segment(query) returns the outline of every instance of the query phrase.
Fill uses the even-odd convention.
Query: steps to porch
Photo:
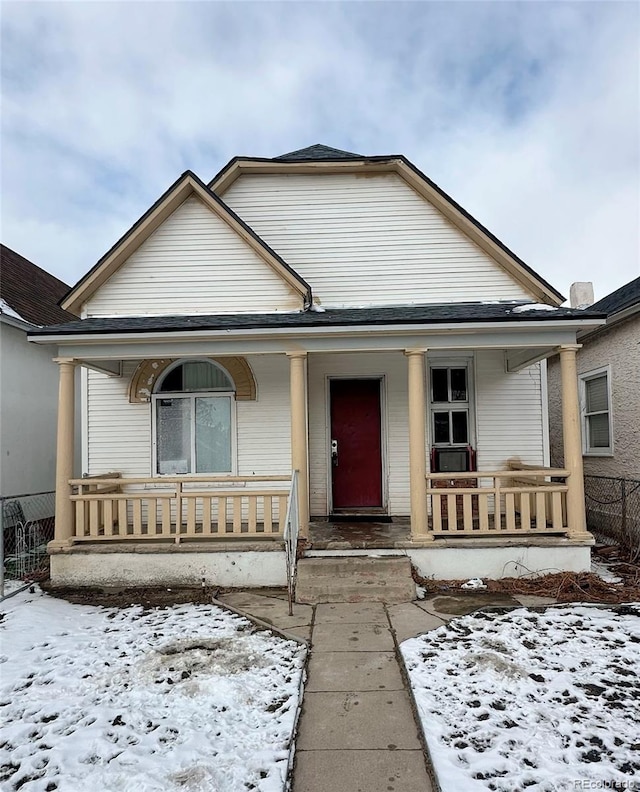
[[[343,557],[329,556],[320,558],[303,558],[298,563],[296,598],[298,602],[311,604],[333,602],[361,602],[366,601],[392,603],[410,602],[415,598],[415,585],[411,573],[411,563],[409,557]]]

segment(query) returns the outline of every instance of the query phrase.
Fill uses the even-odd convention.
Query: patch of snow
[[[28,324],[31,324],[18,313],[13,309],[9,305],[4,299],[0,298],[0,313],[5,314],[5,315],[19,320]]]
[[[314,303],[312,303],[309,309],[312,312],[316,312],[321,313],[326,311],[327,310],[318,304]]]
[[[560,607],[540,612],[518,609],[505,614],[473,613],[400,645],[418,706],[419,715],[442,791],[551,792],[581,788],[631,788],[640,776],[638,737],[640,733],[640,604],[603,608],[588,606]]]
[[[526,304],[517,306],[512,309],[512,313],[520,313],[530,311],[554,311],[558,310],[557,307],[545,304],[535,303],[530,304]]]
[[[0,627],[2,638],[0,701],[0,780],[5,790],[74,792],[93,789],[126,792],[156,792],[254,789],[258,792],[282,792],[285,786],[303,671],[305,648],[260,629],[244,618],[213,605],[188,604],[148,610],[135,606],[121,610],[71,604],[39,592],[23,593],[3,603]]]
[[[487,587],[482,580],[483,579],[475,578],[467,581],[461,585],[461,588],[466,589],[486,589]]]
[[[592,558],[591,565],[591,571],[600,577],[604,582],[615,584],[622,582],[622,578],[613,574],[609,569],[607,564]]]

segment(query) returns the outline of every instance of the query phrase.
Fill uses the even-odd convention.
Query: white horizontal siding
[[[151,404],[131,404],[128,400],[129,381],[137,366],[137,362],[125,362],[122,378],[112,378],[94,371],[88,371],[88,400],[87,407],[88,429],[88,473],[95,474],[120,470],[124,476],[151,476],[152,469]],[[257,382],[257,401],[237,401],[237,443],[238,475],[274,475],[291,473],[288,358],[281,356],[255,356],[247,358]]]
[[[257,401],[237,401],[238,472],[239,475],[282,475],[291,473],[289,359],[284,355],[270,355],[268,356],[250,356],[246,358],[253,371],[257,384]]]
[[[296,310],[302,307],[301,299],[281,277],[232,230],[197,198],[192,197],[179,207],[102,286],[86,305],[87,316],[187,314],[265,312]]]
[[[224,195],[225,201],[272,247],[311,284],[316,298],[326,307],[338,307],[468,301],[533,299],[531,295],[500,266],[395,174],[371,176],[341,175],[246,175],[239,178]]]
[[[504,352],[500,350],[476,352],[476,386],[477,444],[478,466],[481,470],[504,470],[509,457],[519,457],[523,463],[544,465],[544,441],[540,365],[536,364],[517,373],[507,373],[505,369]]]
[[[318,354],[309,357],[309,445],[310,471],[310,506],[312,515],[326,515],[329,509],[328,456],[329,439],[328,434],[329,420],[327,408],[327,377],[335,376],[350,377],[385,377],[383,401],[383,424],[386,443],[387,477],[386,483],[390,514],[405,515],[410,513],[408,430],[407,417],[407,363],[405,355],[397,353],[347,354]]]
[[[123,377],[116,378],[89,369],[87,387],[87,418],[88,432],[87,455],[87,472],[91,475],[120,470],[123,476],[149,476],[151,472],[151,404],[130,404],[128,398],[129,381],[137,366],[136,362],[127,361],[123,365]]]

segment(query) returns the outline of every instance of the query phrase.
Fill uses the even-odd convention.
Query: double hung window
[[[235,420],[235,396],[233,383],[225,371],[212,362],[196,360],[181,363],[169,369],[159,382],[153,397],[153,405],[155,432],[155,474],[170,475],[197,473],[229,473],[233,471],[233,440]]]
[[[432,446],[466,446],[470,444],[470,422],[469,411],[470,403],[468,366],[441,366],[433,365],[430,370],[431,433]]]
[[[610,455],[613,451],[610,386],[610,373],[609,368],[605,367],[580,376],[583,429],[583,450],[586,455]]]

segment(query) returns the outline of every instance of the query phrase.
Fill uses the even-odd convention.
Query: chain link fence
[[[586,516],[588,529],[601,541],[616,543],[627,553],[634,562],[640,560],[640,480],[601,476],[585,475]]]
[[[45,579],[49,574],[49,557],[47,553],[47,543],[54,538],[54,524],[55,492],[43,492],[38,493],[0,498],[0,598],[5,596],[36,580]]]

